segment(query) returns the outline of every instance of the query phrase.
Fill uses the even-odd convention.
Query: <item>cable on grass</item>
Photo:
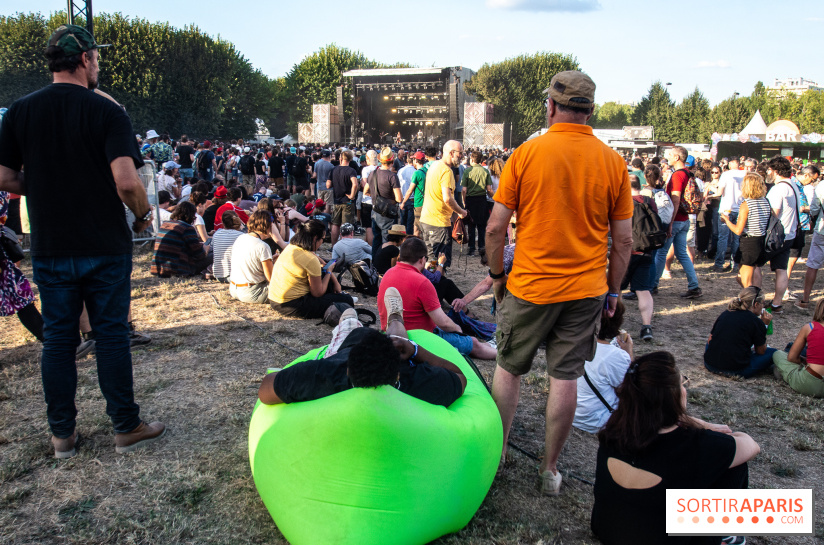
[[[533,453],[520,447],[511,440],[508,440],[507,445],[517,451],[531,459],[537,462],[541,461],[540,457]],[[472,359],[465,355],[464,356],[465,359],[490,393],[491,395],[491,389],[481,372]],[[562,473],[569,477],[594,487],[594,483],[577,475],[570,471],[567,470]]]

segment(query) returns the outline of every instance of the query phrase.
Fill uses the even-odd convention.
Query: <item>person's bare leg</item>
[[[373,232],[371,226],[365,228],[365,241],[371,246],[373,239]]]
[[[653,298],[650,291],[636,291],[639,310],[642,320],[642,325],[651,325],[654,305]]]
[[[493,361],[497,358],[497,349],[486,343],[480,341],[476,338],[472,336],[473,348],[469,355],[474,358]]]
[[[813,268],[808,267],[805,274],[803,298],[802,296],[801,302],[809,302],[812,289],[814,285],[817,276],[818,270]]]
[[[694,246],[687,246],[687,251],[690,261],[694,263],[695,261],[695,255],[696,251]]]
[[[762,287],[763,277],[761,267],[757,266],[753,268],[752,274],[751,285],[756,286],[760,288]]]
[[[88,313],[84,304],[79,320],[79,325],[81,333],[88,333],[92,331],[92,328],[90,324]],[[129,314],[129,321],[131,321],[131,308]]]
[[[787,271],[788,279],[791,278],[792,273],[794,266],[797,262],[799,258],[797,257],[790,257],[788,263],[788,267]]]
[[[331,245],[334,246],[334,244],[338,241],[340,234],[340,227],[339,225],[335,225],[333,224],[331,228]]]
[[[739,270],[739,274],[740,282],[741,286],[745,288],[753,285],[754,268],[751,266],[741,265]]]
[[[503,428],[503,447],[501,461],[505,460],[509,435],[519,399],[520,389],[520,376],[514,375],[505,370],[499,366],[496,366],[491,389],[492,398],[495,402],[501,417]]]
[[[788,286],[787,270],[775,270],[775,293],[772,305],[776,307],[781,306],[784,294]]]
[[[665,271],[670,272],[671,272],[671,266],[674,259],[674,245],[675,244],[671,245],[667,253],[667,256],[665,262]]]
[[[548,470],[557,475],[557,461],[571,429],[574,418],[577,401],[577,380],[561,380],[550,377],[550,388],[546,410],[546,443],[544,457],[538,472],[542,473]]]

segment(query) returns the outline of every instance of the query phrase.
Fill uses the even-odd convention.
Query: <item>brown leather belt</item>
[[[248,283],[238,284],[230,281],[230,283],[236,287],[248,287],[253,285],[255,284]]]
[[[805,369],[810,374],[817,379],[822,380],[824,380],[824,377],[815,371],[813,370],[808,366],[806,366]]]

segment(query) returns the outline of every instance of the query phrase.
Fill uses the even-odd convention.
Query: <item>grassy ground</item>
[[[136,395],[143,418],[162,420],[170,428],[165,440],[126,457],[114,453],[112,431],[98,386],[93,355],[78,362],[78,428],[85,440],[78,456],[62,463],[52,459],[38,364],[40,347],[14,317],[0,319],[0,543],[199,543],[286,543],[257,495],[248,467],[247,424],[265,368],[284,365],[295,356],[272,339],[303,352],[327,343],[331,329],[311,321],[280,319],[267,307],[233,302],[224,285],[197,280],[159,280],[148,275],[149,253],[137,251],[133,279],[133,313],[138,329],[153,336],[153,343],[133,350]],[[673,280],[662,280],[661,293],[655,298],[654,343],[636,343],[636,351],[671,350],[690,379],[689,408],[696,416],[752,434],[763,451],[750,465],[750,487],[812,488],[819,507],[824,499],[824,471],[821,451],[824,444],[824,412],[821,400],[802,397],[769,375],[745,381],[712,376],[702,368],[702,349],[713,321],[738,289],[732,276],[709,273],[710,262],[697,263],[705,297],[691,302],[678,298],[687,281],[676,264]],[[574,429],[560,459],[561,469],[567,473],[560,498],[541,497],[537,490],[537,463],[515,452],[513,463],[497,478],[478,513],[462,532],[437,540],[445,544],[596,543],[588,528],[593,488],[571,476],[593,481],[597,440],[592,436]],[[543,447],[544,409],[549,386],[542,352],[526,378],[511,439],[525,450],[541,455]],[[771,346],[784,347],[810,315],[792,307],[776,320]],[[476,258],[460,259],[450,275],[466,292],[485,274]],[[750,538],[751,543],[821,543],[824,530],[820,507],[815,537]],[[636,304],[629,302],[626,329],[635,337],[640,328]],[[490,295],[471,305],[479,317],[487,316]],[[478,361],[480,369],[490,381],[495,363]],[[790,286],[800,290],[804,269],[800,264]],[[376,311],[374,298],[367,298],[363,305]],[[773,276],[764,279],[768,291]]]

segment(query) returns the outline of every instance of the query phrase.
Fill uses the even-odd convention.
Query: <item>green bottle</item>
[[[772,335],[774,331],[773,327],[773,323],[771,320],[770,323],[767,328],[766,334],[768,335]],[[769,307],[765,309],[766,312],[772,314],[771,307]]]

